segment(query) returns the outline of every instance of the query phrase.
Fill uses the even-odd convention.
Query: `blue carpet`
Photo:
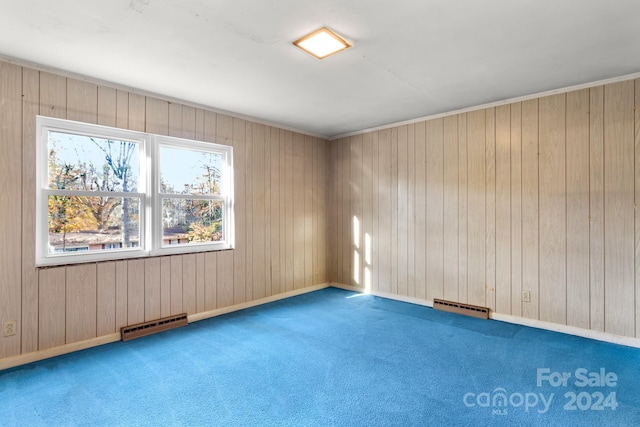
[[[196,323],[180,329],[127,342],[115,343],[0,372],[0,426],[141,426],[145,425],[284,426],[332,425],[343,426],[486,426],[490,425],[601,426],[640,426],[640,350],[515,325],[460,316],[410,304],[330,288]]]

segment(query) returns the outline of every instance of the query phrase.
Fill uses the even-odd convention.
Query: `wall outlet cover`
[[[17,321],[15,320],[8,320],[10,321],[5,321],[3,325],[3,336],[5,337],[12,336],[16,334],[17,326]]]

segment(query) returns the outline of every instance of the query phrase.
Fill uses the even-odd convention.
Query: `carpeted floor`
[[[0,426],[138,426],[142,425],[235,426],[407,426],[486,426],[490,425],[599,426],[640,426],[640,350],[493,321],[475,319],[418,306],[330,288],[197,323],[180,329],[127,342],[120,342],[0,372]]]

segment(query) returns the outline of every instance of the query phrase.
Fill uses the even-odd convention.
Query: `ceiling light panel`
[[[319,59],[325,58],[331,55],[351,47],[351,44],[330,30],[325,27],[311,33],[293,42],[293,44],[308,53]]]

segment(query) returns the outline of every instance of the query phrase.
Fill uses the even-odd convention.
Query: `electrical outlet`
[[[529,290],[526,290],[522,292],[522,301],[525,302],[530,302],[531,300],[531,295]]]
[[[17,321],[15,320],[8,320],[10,321],[5,321],[3,325],[3,336],[5,337],[12,336],[16,334],[17,325]]]

